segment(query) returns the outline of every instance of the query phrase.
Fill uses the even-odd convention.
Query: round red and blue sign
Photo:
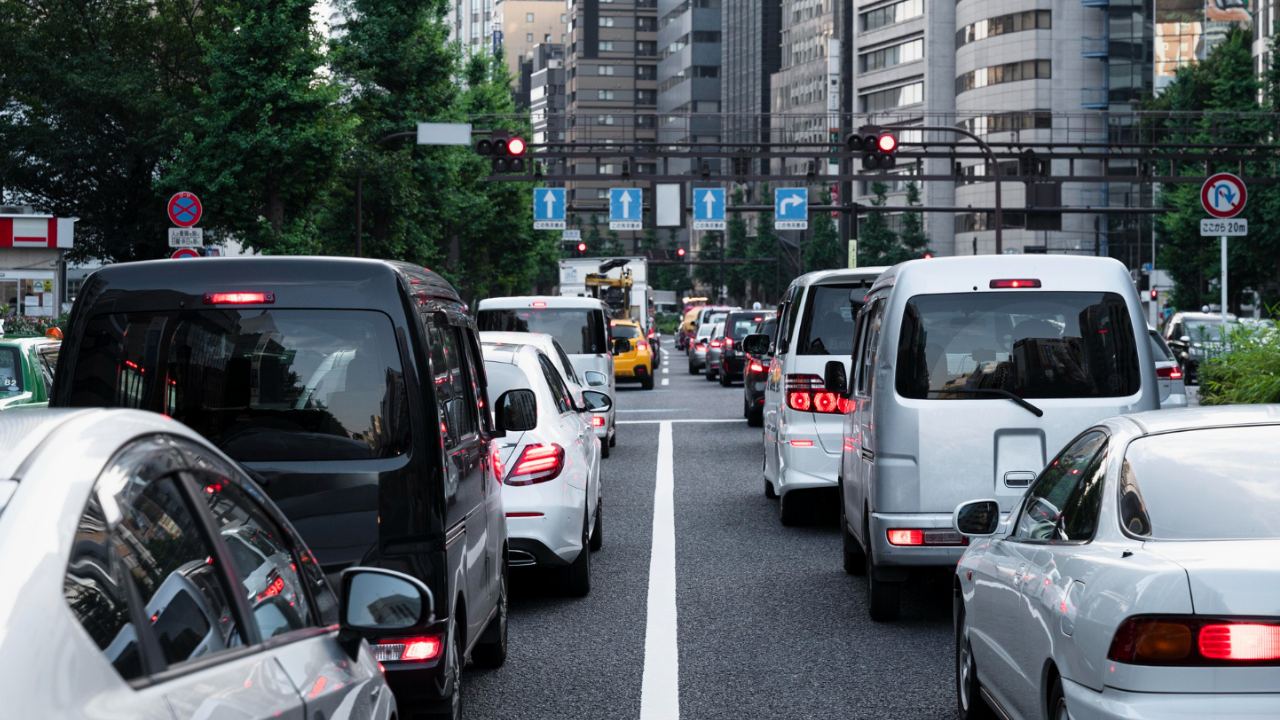
[[[199,199],[194,193],[183,191],[174,194],[168,202],[166,208],[169,219],[175,226],[185,228],[192,227],[198,223],[202,215],[202,205]]]
[[[201,257],[200,253],[197,249],[190,247],[185,247],[176,249],[171,255],[171,259],[180,259]]]
[[[1202,186],[1201,195],[1202,205],[1206,212],[1216,218],[1224,219],[1235,217],[1244,209],[1247,198],[1247,191],[1244,181],[1232,173],[1218,173],[1209,177]]]

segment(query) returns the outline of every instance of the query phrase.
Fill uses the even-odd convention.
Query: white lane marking
[[[676,598],[675,537],[673,500],[674,488],[674,471],[672,422],[665,421],[661,424],[658,442],[646,624],[645,657],[642,680],[640,720],[679,720],[678,633]]]
[[[742,419],[694,419],[677,419],[663,420],[659,419],[651,420],[619,420],[614,424],[623,425],[654,424],[669,423],[743,423]]]
[[[677,412],[680,410],[673,408],[658,408],[656,409],[640,409],[618,410],[617,413],[647,413],[670,412]]]
[[[667,386],[671,383],[670,382],[669,378],[664,377],[661,382],[662,387],[663,386]]]

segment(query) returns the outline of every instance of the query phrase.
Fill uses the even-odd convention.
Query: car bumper
[[[504,504],[512,567],[536,565],[563,565],[575,559],[581,551],[585,496],[583,492],[556,481],[564,486],[559,492],[550,493],[534,486],[515,488],[505,488]],[[536,517],[520,517],[525,513],[542,513]],[[522,550],[531,557],[517,557],[517,552]],[[518,496],[526,494],[532,496],[527,499]]]
[[[443,653],[436,660],[425,662],[383,662],[386,682],[392,691],[398,706],[403,711],[409,708],[421,705],[429,705],[440,702],[444,698],[446,658]],[[447,621],[440,621],[429,627],[422,635],[434,635],[444,638],[448,633]]]
[[[870,532],[876,564],[882,566],[923,567],[955,567],[966,549],[967,545],[933,545],[903,546],[893,545],[888,542],[888,529],[952,530],[952,516],[948,513],[872,513],[870,521]]]
[[[825,488],[833,488],[837,486],[837,477],[841,459],[839,454],[828,454],[814,438],[814,445],[807,447],[797,447],[790,444],[790,438],[785,437],[781,439],[780,453],[779,493],[784,493],[794,490]],[[806,436],[798,439],[812,439],[812,433]]]
[[[1072,720],[1197,720],[1204,718],[1239,720],[1272,720],[1280,716],[1280,693],[1243,693],[1219,694],[1130,692],[1107,687],[1100,693],[1064,678],[1063,689]]]

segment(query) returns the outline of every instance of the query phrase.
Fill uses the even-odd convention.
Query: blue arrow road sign
[[[534,229],[543,230],[565,230],[566,206],[566,190],[562,188],[534,188],[533,193]]]
[[[611,188],[609,193],[610,203],[610,230],[642,230],[643,192],[636,188]]]
[[[775,216],[774,225],[776,229],[807,229],[808,225],[807,218],[808,194],[807,188],[776,188],[775,193],[775,199],[774,212]]]
[[[694,188],[693,193],[693,230],[724,230],[726,226],[725,219],[725,203],[726,193],[723,188]]]

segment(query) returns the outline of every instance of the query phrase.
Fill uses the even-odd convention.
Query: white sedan
[[[962,718],[990,717],[993,705],[1009,718],[1095,719],[1280,718],[1280,423],[1280,405],[1158,411],[1113,418],[1083,432],[1045,468],[1017,508],[1003,520],[994,499],[964,503],[955,510],[955,528],[972,539],[954,578],[957,692]]]
[[[504,506],[508,526],[510,567],[550,568],[559,571],[566,592],[580,597],[589,594],[591,552],[600,549],[603,541],[603,517],[600,481],[601,443],[591,427],[588,410],[604,413],[612,406],[608,394],[593,390],[582,390],[584,405],[577,405],[565,380],[547,355],[532,345],[482,343],[488,385],[498,429],[505,433],[499,448],[504,475]]]

